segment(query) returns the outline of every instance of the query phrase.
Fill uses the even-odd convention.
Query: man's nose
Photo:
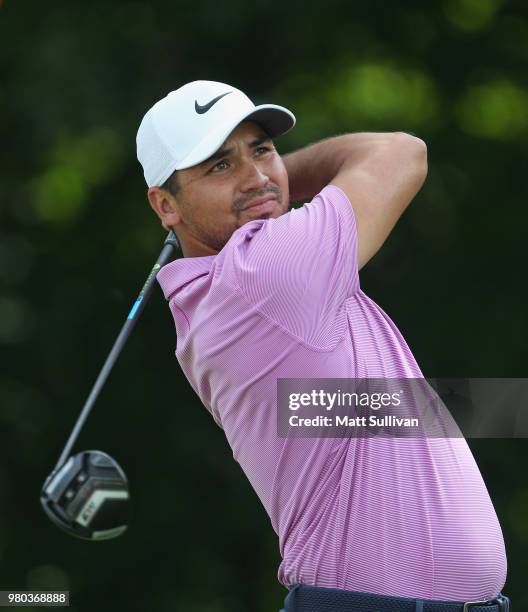
[[[246,164],[244,177],[241,189],[243,192],[255,189],[260,189],[266,186],[269,181],[269,177],[257,163],[251,161]]]

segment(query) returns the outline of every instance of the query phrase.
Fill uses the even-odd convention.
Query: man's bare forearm
[[[311,199],[336,176],[344,162],[359,164],[366,160],[380,147],[391,142],[398,133],[388,132],[386,133],[361,133],[345,134],[325,139],[288,154],[282,158],[287,170],[289,179],[290,201],[295,202],[306,199]]]

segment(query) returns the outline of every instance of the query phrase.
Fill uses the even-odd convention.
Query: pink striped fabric
[[[276,432],[276,378],[422,377],[421,371],[400,332],[385,312],[361,290],[357,265],[357,230],[352,205],[339,187],[328,185],[310,202],[275,219],[251,221],[236,231],[219,255],[175,260],[162,268],[157,276],[174,318],[177,337],[176,357],[188,380],[225,435],[238,461],[264,506],[279,537],[282,560],[277,577],[283,585],[304,584],[399,596],[454,600],[473,600],[496,596],[505,583],[507,565],[502,532],[486,486],[464,438],[432,439],[386,438],[321,439],[279,438]]]

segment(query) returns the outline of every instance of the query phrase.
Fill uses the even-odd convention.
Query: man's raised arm
[[[401,215],[423,184],[427,174],[427,149],[425,143],[417,137],[401,132],[389,133],[368,133],[346,134],[326,139],[284,156],[283,160],[288,173],[291,201],[311,199],[328,184],[340,187],[349,198],[356,217],[358,236],[358,269],[362,268],[382,246]]]

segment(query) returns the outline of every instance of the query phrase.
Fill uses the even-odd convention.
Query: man
[[[338,610],[407,610],[483,612],[484,606],[463,608],[463,602],[490,600],[498,596],[506,578],[506,559],[502,534],[491,500],[464,438],[278,438],[276,424],[278,378],[423,377],[408,347],[392,320],[361,290],[358,271],[375,255],[425,180],[427,170],[426,147],[422,140],[404,133],[363,133],[335,136],[281,157],[272,141],[295,124],[293,113],[276,105],[255,106],[240,90],[220,82],[194,81],[169,94],[147,112],[137,133],[138,154],[148,186],[148,199],[166,231],[172,228],[179,238],[184,257],[164,266],[157,276],[174,317],[177,336],[176,357],[194,390],[222,429],[237,459],[266,509],[279,538],[282,558],[278,579],[290,590],[285,605],[287,612]],[[506,597],[485,607],[486,612],[506,609]],[[308,202],[296,210],[290,203],[301,200]]]

